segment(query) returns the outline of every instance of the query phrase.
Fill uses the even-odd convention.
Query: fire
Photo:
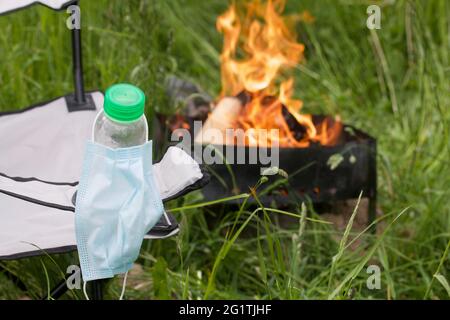
[[[220,97],[229,96],[236,96],[243,93],[251,97],[236,120],[235,126],[245,129],[279,129],[279,137],[269,137],[277,140],[278,145],[282,147],[307,147],[311,141],[319,142],[324,145],[332,143],[335,139],[328,132],[334,128],[323,123],[318,129],[314,124],[311,115],[300,114],[303,102],[292,98],[294,90],[294,77],[282,77],[288,71],[303,61],[304,45],[296,41],[296,36],[287,26],[281,14],[284,10],[285,0],[269,0],[263,4],[260,0],[254,0],[247,4],[247,11],[242,19],[238,13],[236,6],[232,5],[225,13],[218,17],[216,28],[224,35],[223,50],[220,57],[221,61],[222,92]],[[288,112],[290,117],[294,119],[305,131],[302,137],[295,136],[295,132],[289,126],[286,120],[286,111],[283,115],[283,106]],[[258,142],[258,137],[253,138]]]

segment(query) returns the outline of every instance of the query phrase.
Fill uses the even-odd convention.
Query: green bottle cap
[[[113,120],[124,122],[131,122],[137,120],[144,114],[145,102],[145,95],[142,90],[135,86],[128,84],[117,84],[110,87],[106,90],[104,101],[104,113]]]

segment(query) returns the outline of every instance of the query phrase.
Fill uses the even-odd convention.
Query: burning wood
[[[244,91],[236,97],[226,97],[221,99],[212,111],[203,125],[201,131],[196,134],[195,142],[201,144],[242,144],[235,141],[236,136],[228,134],[226,129],[246,129],[242,142],[247,145],[255,145],[268,146],[267,136],[262,137],[258,136],[258,131],[253,129],[265,129],[264,127],[260,128],[255,128],[246,124],[245,119],[246,109],[252,101],[252,95]],[[276,97],[270,96],[265,96],[261,103],[263,106],[264,110],[270,109],[275,107],[281,110],[277,120],[277,125],[286,129],[289,134],[289,138],[294,139],[300,144],[308,144],[308,128],[297,120],[288,108],[279,102]],[[321,133],[328,134],[321,130]]]
[[[225,97],[219,101],[219,102],[212,111],[203,125],[202,130],[196,134],[195,141],[196,143],[207,144],[226,144],[227,141],[223,141],[226,136],[226,129],[235,128],[237,119],[241,111],[242,107],[241,101],[237,98],[233,97]]]
[[[300,141],[305,138],[306,134],[307,136],[307,131],[306,127],[299,123],[294,116],[290,113],[288,109],[283,104],[282,109],[282,113],[287,125],[292,133],[296,141]]]

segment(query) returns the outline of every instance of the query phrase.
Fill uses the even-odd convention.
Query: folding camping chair
[[[76,244],[74,228],[74,214],[77,183],[80,175],[85,141],[89,139],[94,118],[103,105],[103,95],[100,91],[86,93],[84,89],[82,64],[81,33],[80,29],[72,29],[72,50],[74,93],[17,111],[0,113],[0,260],[10,260],[46,254],[63,253],[76,250]],[[168,201],[200,188],[208,182],[209,177],[189,156],[179,149],[172,147],[168,151],[161,162],[154,165],[157,182],[163,201]],[[24,8],[34,3],[38,2],[54,10],[63,10],[79,1],[49,0],[0,0],[0,15]],[[179,227],[173,216],[165,213],[156,226],[147,234],[146,239],[158,239],[170,237],[178,233]],[[102,299],[102,288],[101,281],[92,281],[90,298]],[[188,167],[176,169],[169,156],[187,157]],[[58,298],[67,291],[65,278],[51,292],[52,298]]]

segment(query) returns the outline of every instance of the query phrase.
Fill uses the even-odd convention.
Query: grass
[[[450,4],[445,0],[376,1],[353,0],[288,0],[287,13],[309,10],[315,18],[314,24],[298,24],[299,39],[306,45],[306,62],[296,68],[296,95],[305,102],[305,112],[339,114],[345,121],[363,129],[378,138],[379,205],[382,210],[383,232],[375,238],[368,232],[357,234],[349,227],[344,232],[322,222],[311,207],[298,205],[289,213],[259,206],[251,207],[245,203],[235,210],[225,206],[203,206],[201,195],[196,193],[170,203],[182,225],[181,235],[169,240],[146,242],[139,261],[143,269],[132,276],[126,293],[129,299],[201,298],[222,299],[264,298],[299,299],[448,299],[450,224],[450,144],[449,139],[450,107]],[[220,91],[219,56],[222,38],[215,30],[215,19],[228,5],[227,1],[162,0],[154,1],[102,1],[82,1],[82,14],[86,83],[89,89],[103,88],[120,81],[132,82],[143,88],[149,98],[149,117],[152,109],[168,113],[174,110],[164,95],[163,83],[166,76],[175,74],[195,82],[214,96]],[[64,15],[37,7],[0,18],[0,54],[3,62],[0,66],[0,110],[12,110],[68,93],[71,89],[70,38],[66,29]],[[0,299],[46,296],[48,288],[68,265],[78,261],[75,253],[50,257],[46,256],[10,262],[0,262],[1,266],[20,276],[28,289],[24,294],[0,272]],[[371,31],[366,28],[366,7],[375,1],[382,7],[382,30]],[[368,290],[366,269],[372,263],[381,267],[381,290]],[[285,214],[295,215],[297,219],[287,228],[280,228],[275,222]],[[108,284],[108,298],[118,298],[120,291],[120,280]],[[81,298],[80,291],[69,292],[66,298]],[[258,197],[257,187],[243,197]],[[360,245],[350,250],[354,237],[358,237]],[[363,214],[358,207],[354,214]]]

